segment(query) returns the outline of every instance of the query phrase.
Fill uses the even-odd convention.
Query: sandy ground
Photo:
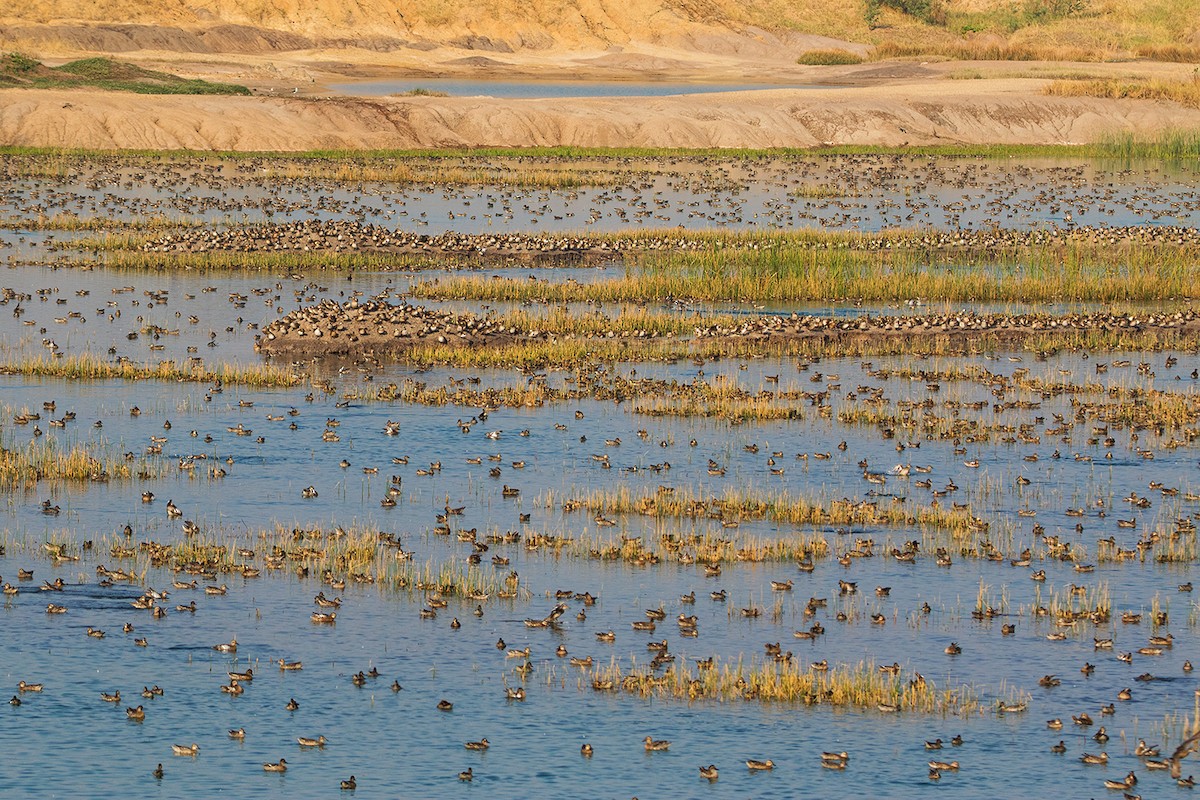
[[[1200,111],[1171,103],[1050,97],[1041,93],[1048,79],[1064,73],[1170,75],[1179,65],[1022,64],[1006,63],[870,63],[848,67],[798,67],[793,60],[706,56],[683,62],[665,50],[635,53],[527,53],[507,55],[500,61],[437,57],[384,64],[365,57],[336,61],[330,51],[278,58],[221,56],[201,60],[187,54],[142,52],[132,61],[182,74],[246,83],[257,93],[251,97],[153,96],[92,91],[0,90],[0,144],[55,147],[275,151],[342,149],[533,146],[726,148],[803,147],[826,144],[903,145],[1006,143],[1087,143],[1106,133],[1127,131],[1144,135],[1170,128],[1200,127]],[[334,94],[329,87],[343,81],[384,76],[391,78],[436,75],[459,78],[520,80],[535,76],[567,79],[822,84],[822,88],[634,98],[503,99],[484,97],[358,97]]]
[[[517,147],[564,145],[587,147],[804,147],[826,144],[920,145],[958,143],[1084,143],[1102,134],[1126,130],[1145,135],[1173,127],[1200,127],[1200,111],[1169,103],[1049,97],[1041,94],[1042,80],[997,79],[991,80],[921,80],[860,87],[722,93],[658,98],[521,100],[476,97],[397,97],[381,99],[342,97],[230,97],[156,96],[78,91],[0,90],[0,144],[57,147],[280,151],[344,148]]]

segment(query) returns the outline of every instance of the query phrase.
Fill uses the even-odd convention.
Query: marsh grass
[[[819,531],[769,537],[728,532],[672,535],[664,533],[657,537],[582,535],[565,543],[565,552],[605,561],[620,561],[637,565],[647,565],[665,562],[714,564],[721,563],[778,563],[823,558],[829,555],[830,546],[825,534]]]
[[[633,514],[657,518],[711,518],[726,521],[763,520],[790,525],[879,525],[915,526],[966,532],[971,528],[973,518],[968,511],[937,506],[915,507],[903,502],[888,503],[842,500],[825,501],[815,497],[799,497],[786,492],[769,492],[728,489],[721,497],[705,497],[689,489],[665,493],[635,492],[627,487],[577,494],[560,499],[550,492],[543,501],[548,508],[560,503],[565,511],[585,510],[594,514]]]
[[[639,249],[639,242],[657,240],[652,232],[642,238],[631,236],[621,246],[628,273],[622,278],[591,282],[543,282],[464,276],[415,283],[410,290],[413,297],[494,302],[577,303],[670,301],[808,303],[836,301],[885,302],[905,301],[1018,303],[1081,302],[1127,303],[1183,299],[1195,295],[1192,265],[1200,253],[1200,247],[1167,243],[1074,241],[1010,248],[953,250],[935,246],[918,234],[842,235],[802,234],[718,237],[672,233],[663,235],[679,247],[673,252]]]
[[[73,380],[91,380],[114,379],[135,381],[142,380],[211,383],[219,381],[225,384],[259,387],[291,387],[301,383],[302,378],[290,370],[270,365],[242,365],[230,363],[209,367],[202,364],[189,365],[171,361],[163,361],[156,364],[139,364],[129,361],[110,361],[85,353],[61,358],[29,357],[12,357],[0,364],[0,374]]]
[[[91,231],[120,229],[122,230],[143,231],[169,230],[201,226],[200,221],[182,217],[169,217],[165,215],[152,215],[132,218],[125,220],[107,216],[99,217],[83,217],[67,212],[61,212],[51,215],[40,214],[36,216],[11,216],[5,219],[0,219],[0,228],[12,230],[28,230]]]
[[[919,675],[911,679],[885,674],[869,662],[831,667],[828,671],[813,671],[796,659],[783,662],[748,663],[741,659],[735,662],[716,664],[710,669],[699,669],[687,662],[677,662],[661,675],[637,668],[622,670],[616,663],[592,673],[593,679],[611,682],[626,692],[645,697],[657,697],[683,700],[750,701],[823,705],[839,708],[874,709],[881,705],[896,706],[899,711],[950,716],[977,713],[981,707],[975,691],[967,686],[938,688]]]
[[[43,481],[84,481],[101,482],[109,480],[154,479],[164,477],[167,471],[165,464],[161,459],[148,459],[141,457],[130,459],[108,452],[102,447],[77,444],[64,448],[54,441],[43,439],[29,442],[23,446],[7,440],[0,450],[0,485],[13,489],[24,486],[31,486]]]
[[[1123,329],[1117,330],[1085,330],[1061,329],[1057,332],[1031,335],[1015,346],[1011,338],[985,333],[966,341],[959,337],[937,335],[914,337],[830,337],[792,338],[706,337],[698,340],[617,338],[529,340],[471,348],[448,345],[425,345],[408,348],[400,355],[406,362],[421,366],[444,365],[462,369],[508,368],[537,371],[549,367],[575,369],[581,364],[624,362],[667,362],[687,358],[754,358],[770,356],[811,359],[835,356],[848,358],[913,354],[927,357],[956,356],[1005,350],[1032,353],[1051,353],[1063,349],[1094,352],[1135,351],[1152,352],[1170,350],[1192,351],[1200,346],[1200,334],[1189,332]]]

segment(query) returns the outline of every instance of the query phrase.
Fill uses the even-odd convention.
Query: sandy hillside
[[[1050,4],[1070,12],[1028,22],[1029,0],[943,0],[946,18],[933,24],[887,9],[868,26],[862,0],[442,0],[205,0],[204,4],[170,0],[31,0],[0,6],[0,51],[17,49],[52,63],[99,52],[180,75],[246,84],[255,97],[149,97],[114,92],[0,89],[0,145],[271,150],[497,145],[519,147],[541,145],[703,147],[805,146],[823,143],[898,144],[1006,142],[1085,142],[1114,130],[1144,133],[1198,125],[1197,111],[1171,103],[1046,97],[1041,90],[1055,74],[1188,77],[1193,64],[1129,61],[1146,42],[1185,55],[1200,44],[1200,19],[1193,0],[1089,0]],[[477,79],[664,80],[829,85],[823,89],[636,99],[505,100],[465,97],[393,97],[376,100],[332,96],[329,88],[348,79],[417,76]],[[814,49],[839,49],[869,57],[875,47],[916,44],[944,54],[965,46],[1039,47],[1039,53],[1102,51],[1122,57],[1081,64],[1009,61],[980,64],[921,55],[848,67],[799,67],[796,57]]]

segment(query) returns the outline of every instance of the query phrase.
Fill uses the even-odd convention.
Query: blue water
[[[163,476],[101,483],[38,482],[5,493],[0,504],[0,577],[20,591],[0,599],[0,701],[16,695],[19,680],[46,687],[0,709],[0,797],[330,797],[354,774],[358,797],[919,797],[934,791],[969,798],[1103,795],[1102,781],[1136,770],[1146,796],[1187,796],[1162,772],[1149,772],[1132,753],[1139,737],[1172,750],[1194,713],[1197,607],[1179,585],[1197,579],[1195,563],[1100,562],[1091,574],[1050,557],[1034,523],[1076,548],[1078,562],[1096,563],[1098,540],[1112,535],[1122,548],[1200,517],[1195,418],[1161,430],[1111,427],[1108,446],[1084,408],[1131,389],[1169,391],[1196,406],[1196,353],[1000,352],[970,357],[830,358],[811,365],[780,359],[581,366],[545,377],[555,387],[613,372],[678,382],[727,380],[751,391],[829,391],[830,416],[793,399],[799,419],[734,425],[723,419],[652,416],[637,407],[644,397],[495,410],[465,435],[458,424],[481,409],[342,399],[344,393],[412,379],[434,388],[475,376],[481,387],[525,386],[527,376],[505,371],[297,364],[335,383],[335,392],[177,383],[0,379],[0,447],[85,445]],[[57,352],[153,362],[161,358],[256,363],[253,329],[302,304],[402,288],[409,275],[310,276],[79,272],[13,263],[0,284],[29,294],[20,316],[0,313],[0,342],[6,355]],[[229,586],[224,597],[170,586],[191,577],[111,554],[125,544],[181,542],[183,520],[198,524],[203,540],[255,551],[239,560],[261,567],[278,528],[375,529],[396,535],[418,568],[467,570],[471,545],[434,531],[445,506],[464,506],[453,532],[544,534],[571,540],[561,552],[493,542],[476,570],[494,584],[516,571],[522,589],[516,599],[450,600],[433,620],[419,616],[430,592],[351,583],[341,592],[288,566],[255,579],[227,573],[197,583]],[[904,681],[919,673],[938,688],[967,687],[982,704],[976,714],[946,716],[710,699],[688,701],[593,691],[589,674],[554,651],[625,669],[650,661],[646,643],[664,639],[679,662],[763,665],[764,644],[778,642],[799,664],[900,664]],[[611,514],[617,525],[601,528],[590,513],[563,511],[563,500],[600,488],[652,494],[660,485],[706,498],[746,489],[836,500],[931,503],[919,479],[962,487],[938,501],[966,503],[990,528],[962,539],[912,526],[799,526],[750,519],[731,529],[706,516],[676,520]],[[587,551],[629,537],[708,535],[759,542],[799,533],[823,534],[836,556],[873,537],[876,555],[841,566],[831,556],[806,575],[790,563],[725,563],[719,578],[675,561],[645,566],[593,559]],[[987,402],[985,410],[958,412],[993,427],[987,442],[954,441],[842,424],[838,412],[863,408],[869,388],[881,387],[890,412],[951,416],[950,402]],[[1016,370],[1086,388],[1050,397],[1015,387],[1005,396],[1038,406],[996,411],[990,382],[944,380],[938,392],[901,372],[982,368],[1011,379]],[[1073,585],[1085,585],[1111,601],[1112,621],[1064,628],[1032,612]],[[530,629],[523,620],[547,614],[565,589],[598,596],[594,607],[571,599],[558,629]],[[932,469],[874,487],[862,479],[863,458],[874,472],[909,463]],[[163,620],[129,604],[146,586],[170,592]],[[345,600],[332,627],[310,622],[317,591]],[[1153,204],[1180,202],[1191,178],[1175,175],[1155,189]],[[1163,655],[1116,659],[1168,630],[1177,638]],[[228,672],[251,668],[256,676],[239,698],[220,692]],[[138,582],[99,586],[99,565],[136,571]],[[904,565],[885,554],[913,538],[922,542],[918,562]],[[152,205],[170,193],[143,180],[126,191]],[[81,559],[53,565],[42,545],[61,541]],[[986,539],[1006,554],[999,563],[963,555]],[[651,634],[630,627],[660,605],[669,615]],[[527,648],[534,673],[522,680],[506,650]],[[820,751],[850,752],[845,772],[821,768]],[[980,593],[1004,615],[986,622],[970,617]],[[1032,445],[999,441],[1024,423],[1042,440]],[[672,617],[697,614],[699,637],[682,638]],[[929,758],[961,763],[935,783],[928,778]],[[403,480],[395,508],[379,505],[394,474]],[[9,231],[0,238],[14,250],[47,254]],[[923,742],[957,734],[965,744],[929,752]],[[828,631],[813,642],[792,635],[816,620]],[[996,701],[1028,700],[1024,713],[996,714]],[[1105,750],[1108,767],[1083,766],[1079,755]],[[399,569],[390,549],[372,567],[384,575]],[[296,736],[328,738],[324,749],[301,750]],[[669,751],[646,753],[645,736],[672,741]],[[774,771],[750,773],[743,761],[770,758]],[[932,551],[949,547],[954,566],[935,567]],[[812,620],[803,613],[809,597],[829,598]],[[1030,568],[1007,563],[1026,546],[1034,551]],[[171,744],[201,746],[196,758],[175,756]],[[381,673],[358,688],[350,676],[374,667]],[[711,762],[721,769],[714,785],[697,772]],[[1145,510],[1124,502],[1130,491],[1151,499]],[[281,672],[279,659],[304,661],[302,672]],[[141,704],[146,721],[130,722],[123,709]],[[1129,193],[1143,175],[1114,174]],[[284,775],[262,771],[282,757],[291,765]],[[76,203],[85,190],[77,186],[53,202]],[[504,689],[521,685],[528,699],[507,701]],[[859,594],[838,595],[841,580],[858,582]],[[68,410],[77,415],[64,429],[48,426]],[[1095,650],[1093,637],[1114,637],[1113,650]],[[146,455],[152,437],[165,437],[161,455]],[[1142,612],[1142,624],[1122,624],[1122,611]],[[773,592],[769,582],[791,579],[793,592]],[[462,745],[484,738],[492,747],[481,754]],[[1169,624],[1151,625],[1154,608],[1169,612]],[[1090,728],[1070,724],[1083,711],[1096,720]],[[1047,673],[1062,678],[1058,688],[1037,685]],[[236,637],[234,656],[211,649]],[[1105,745],[1091,738],[1101,724],[1112,738]],[[15,424],[21,412],[40,412],[41,420]],[[587,279],[574,269],[541,277]],[[297,191],[290,214],[309,213]],[[162,697],[141,698],[141,689],[158,684]],[[49,601],[69,607],[64,615],[47,615]],[[340,442],[321,440],[332,419]],[[749,620],[739,610],[754,605],[764,614]],[[37,591],[57,577],[63,592]],[[196,614],[173,610],[195,599]],[[1180,491],[1165,497],[1151,481]],[[168,499],[184,517],[167,518]],[[150,324],[171,331],[154,340]],[[435,460],[439,474],[417,474]],[[99,695],[121,691],[117,705]]]

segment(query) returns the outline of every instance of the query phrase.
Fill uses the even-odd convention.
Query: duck
[[[453,705],[450,701],[443,699],[438,702],[437,707],[439,711],[449,712],[453,710]]]
[[[287,763],[285,758],[281,758],[278,762],[273,763],[269,762],[263,764],[263,770],[270,772],[285,772],[287,769]]]
[[[1051,747],[1051,752],[1057,754],[1061,754],[1066,752],[1066,746],[1064,741],[1060,740],[1057,744]]]
[[[468,769],[459,773],[458,776],[459,780],[462,781],[468,782],[473,780],[473,768],[468,768]]]
[[[670,741],[666,740],[655,740],[650,736],[646,736],[644,740],[644,746],[646,751],[664,751],[670,748]]]
[[[1124,779],[1120,781],[1109,779],[1104,780],[1104,786],[1109,789],[1118,790],[1123,790],[1131,788],[1136,782],[1136,777],[1132,771]]]
[[[126,707],[126,714],[128,719],[136,721],[141,721],[145,719],[145,714],[143,706],[140,705],[135,708]]]
[[[340,783],[340,789],[344,791],[352,791],[356,789],[356,777],[352,774],[348,780],[342,780]]]
[[[478,741],[469,741],[464,744],[465,749],[480,751],[486,750],[490,747],[490,743],[487,738],[483,738]]]
[[[244,672],[227,672],[228,677],[232,680],[243,682],[251,682],[253,679],[253,670],[249,668]]]
[[[238,729],[232,729],[228,731],[229,738],[236,740],[244,740],[246,736],[246,730],[242,727]]]
[[[176,744],[171,744],[173,754],[180,756],[195,756],[199,753],[199,748],[198,744],[194,743],[189,746]]]
[[[718,768],[714,765],[711,764],[707,766],[699,766],[699,772],[701,777],[706,779],[711,782],[718,780]]]
[[[238,642],[234,636],[229,643],[222,643],[212,646],[212,649],[218,652],[229,653],[233,653],[237,652]]]
[[[775,766],[773,760],[759,760],[749,759],[745,762],[749,770],[754,771],[759,771],[772,770]]]
[[[583,757],[591,757],[594,752],[593,746],[589,743],[583,743],[580,748],[580,752]]]
[[[120,691],[119,690],[111,694],[103,692],[101,692],[101,699],[106,702],[119,703],[121,699]]]
[[[18,683],[17,687],[20,692],[32,692],[36,693],[43,692],[44,684],[40,683],[34,684],[28,683],[22,680]]]
[[[316,738],[302,737],[297,737],[297,742],[301,747],[310,748],[323,748],[327,742],[326,737],[320,735]]]
[[[956,771],[959,769],[959,765],[957,761],[946,762],[945,761],[929,761],[928,765],[930,769],[935,769],[939,771]]]
[[[290,711],[294,711],[299,709],[300,705],[293,697],[286,705],[286,709]]]

